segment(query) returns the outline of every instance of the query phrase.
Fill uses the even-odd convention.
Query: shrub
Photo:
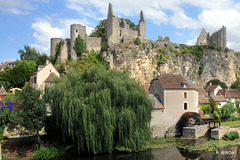
[[[212,110],[210,106],[211,105],[206,104],[204,105],[203,105],[200,107],[201,111],[202,109],[205,115],[210,115]]]
[[[237,132],[231,132],[229,133],[224,135],[224,137],[234,139],[238,139],[239,137],[239,133]]]
[[[202,63],[200,63],[199,70],[198,69],[198,74],[200,77],[203,72],[204,68],[204,64]]]
[[[107,41],[106,41],[102,43],[101,46],[101,51],[106,51],[108,47]]]
[[[228,120],[236,110],[232,103],[228,103],[224,105],[223,106],[221,109],[222,116],[221,117],[222,120]]]
[[[140,38],[138,37],[134,39],[134,44],[140,46],[141,42]]]
[[[59,150],[59,148],[51,147],[41,148],[37,147],[37,152],[36,150],[33,156],[34,159],[43,160],[53,158],[60,156],[62,156],[66,154],[66,152],[64,148],[60,148]]]

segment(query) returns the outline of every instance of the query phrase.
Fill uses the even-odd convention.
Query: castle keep
[[[132,42],[134,37],[135,38],[139,37],[143,43],[146,38],[146,22],[144,16],[143,11],[140,12],[140,19],[139,21],[137,30],[135,31],[131,29],[130,28],[129,24],[126,23],[124,19],[114,16],[113,13],[112,5],[113,4],[109,3],[108,16],[107,15],[106,27],[106,31],[105,36],[109,46],[119,43],[125,43]]]
[[[201,32],[199,37],[197,39],[197,45],[202,45],[215,44],[215,45],[223,48],[224,50],[226,47],[226,27],[223,26],[221,29],[215,32],[210,36],[210,34],[206,32],[207,31],[203,28]]]

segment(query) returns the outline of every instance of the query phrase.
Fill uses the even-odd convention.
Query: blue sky
[[[143,10],[147,24],[146,33],[147,38],[157,40],[157,36],[169,36],[171,42],[178,43],[183,43],[191,45],[196,43],[196,39],[199,35],[203,27],[211,34],[221,28],[223,25],[227,27],[227,46],[232,49],[236,50],[240,50],[240,2],[232,0],[202,0],[198,1],[188,0],[140,0],[136,1],[124,0],[114,0],[108,1],[104,0],[44,0],[0,0],[0,62],[19,59],[18,49],[24,49],[24,45],[29,45],[41,53],[50,53],[50,38],[54,37],[65,38],[69,38],[70,29],[69,28],[73,23],[86,25],[88,34],[98,24],[99,20],[106,18],[108,9],[109,2],[113,4],[113,11],[116,16],[129,19],[138,24],[140,10]]]

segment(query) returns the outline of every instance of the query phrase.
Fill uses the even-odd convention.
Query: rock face
[[[131,73],[131,77],[136,78],[140,83],[145,84],[150,83],[153,78],[153,72],[155,71],[161,74],[165,73],[170,74],[182,74],[198,86],[205,86],[208,81],[214,79],[218,79],[224,82],[229,86],[235,81],[239,74],[239,70],[240,54],[231,50],[226,52],[214,50],[204,49],[200,60],[198,62],[196,59],[191,53],[181,53],[180,49],[178,44],[172,44],[170,45],[155,46],[151,47],[151,44],[144,47],[140,47],[136,45],[132,44],[124,45],[120,45],[109,48],[107,53],[109,62],[112,67],[120,70],[124,70],[128,69]],[[167,56],[162,62],[158,60],[163,59],[162,55]],[[201,69],[200,64],[202,65],[202,71],[200,72]]]

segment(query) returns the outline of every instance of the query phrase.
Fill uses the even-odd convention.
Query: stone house
[[[227,103],[227,99],[222,95],[216,95],[211,97],[213,98],[215,102],[218,102],[218,108],[220,108]]]
[[[236,101],[240,101],[240,92],[236,89],[222,89],[218,91],[217,95],[223,95],[227,100],[229,102],[233,103],[236,108]]]
[[[207,94],[203,88],[198,88],[198,93],[199,101],[199,105],[208,104],[209,104],[209,98]]]
[[[211,82],[209,86],[207,86],[206,91],[209,97],[214,96],[216,96],[219,90],[222,89],[220,85],[212,85]]]
[[[55,68],[52,63],[49,63],[49,61],[47,61],[45,66],[41,65],[38,66],[38,70],[31,75],[30,77],[30,81],[33,88],[37,89],[44,90],[44,87],[48,84],[50,84],[53,79],[54,75],[55,76],[59,77],[60,75],[60,74]]]
[[[181,75],[164,74],[153,79],[150,86],[149,91],[149,96],[152,100],[154,107],[152,114],[151,126],[153,130],[153,137],[163,137],[171,131],[175,132],[170,136],[175,136],[178,134],[176,129],[176,125],[183,113],[188,112],[198,112],[198,90],[193,83],[186,78]]]

